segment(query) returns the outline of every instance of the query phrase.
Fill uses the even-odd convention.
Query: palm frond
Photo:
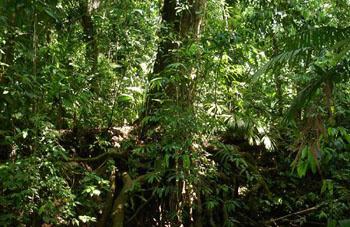
[[[328,70],[324,70],[314,64],[314,72],[316,76],[308,85],[301,90],[286,114],[284,121],[288,121],[294,118],[295,114],[304,106],[308,104],[315,94],[318,88],[326,81],[333,83],[342,78],[349,77],[349,61],[344,61],[343,63],[339,63],[350,50],[350,27],[345,28],[325,27],[318,28],[315,28],[304,31],[283,40],[282,45],[283,52],[273,58],[255,73],[252,82],[255,83],[261,75],[270,71],[274,71],[286,66],[293,67],[303,61],[303,66],[309,66],[311,63],[313,58],[322,56],[323,50],[335,51],[333,62],[335,66]]]
[[[350,79],[350,61],[345,61],[341,64],[339,64],[326,71],[319,67],[315,65],[315,72],[317,77],[304,88],[300,91],[297,97],[295,98],[293,103],[289,109],[285,117],[284,121],[288,121],[293,119],[296,113],[303,107],[308,104],[315,94],[317,90],[321,85],[327,81],[331,84],[336,83],[343,79]]]
[[[299,62],[303,59],[307,59],[310,54],[311,56],[311,53],[312,49],[308,47],[303,47],[305,48],[300,48],[295,50],[291,50],[280,54],[273,58],[255,73],[254,77],[252,82],[255,83],[261,75],[262,75],[268,71],[273,70],[273,71],[283,67],[284,66],[288,63],[291,65],[295,65],[295,62]]]
[[[272,59],[256,72],[253,78],[253,83],[257,81],[260,76],[269,71],[278,69],[287,65],[291,68],[299,64],[297,63],[303,62],[305,66],[310,64],[313,56],[318,57],[322,55],[322,50],[326,49],[340,52],[335,56],[335,61],[339,62],[342,58],[350,49],[350,27],[339,29],[341,28],[329,27],[322,27],[307,30],[299,33],[293,36],[287,38],[282,41],[282,53],[272,58]]]
[[[309,47],[316,49],[318,49],[339,47],[348,42],[344,42],[344,40],[349,40],[350,34],[350,27],[345,28],[325,27],[321,27],[319,28],[315,28],[304,31],[297,34],[293,36],[289,37],[282,41],[283,45],[283,50],[284,52],[302,48]]]

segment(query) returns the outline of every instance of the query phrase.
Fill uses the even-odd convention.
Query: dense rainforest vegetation
[[[0,226],[97,226],[101,227],[146,226],[218,227],[223,226],[350,226],[350,2],[345,0],[31,0],[0,0]]]

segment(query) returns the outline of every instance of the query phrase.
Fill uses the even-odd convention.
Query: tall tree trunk
[[[165,82],[161,87],[155,86],[149,90],[146,109],[146,115],[151,116],[163,115],[173,116],[174,122],[163,122],[160,130],[164,133],[160,133],[157,137],[156,140],[169,136],[177,139],[181,149],[177,151],[179,156],[183,154],[186,160],[178,159],[169,160],[169,169],[175,169],[175,175],[187,175],[186,171],[185,162],[189,163],[189,148],[187,142],[192,136],[190,131],[182,131],[179,127],[194,118],[193,110],[193,98],[195,91],[196,75],[193,65],[185,59],[185,56],[179,56],[180,50],[198,41],[200,33],[202,21],[206,6],[207,0],[190,0],[182,2],[182,4],[189,4],[182,11],[178,12],[178,1],[174,0],[164,0],[162,11],[162,27],[160,33],[160,41],[153,72],[149,77],[150,82],[156,78],[160,77]],[[189,197],[188,183],[183,180],[174,180],[169,183],[169,187],[174,188],[174,191],[168,195],[169,203],[168,210],[172,212],[176,211],[177,216],[177,220],[174,220],[176,225],[180,226],[183,221],[182,216],[183,208],[187,206],[189,201],[185,199]],[[157,125],[157,122],[152,122],[153,125],[145,125],[142,133],[143,137],[149,129]],[[171,67],[175,62],[186,67],[174,69]],[[169,132],[173,134],[164,135]]]
[[[177,0],[164,0],[164,4],[162,10],[162,28],[160,34],[161,41],[159,44],[153,71],[149,78],[150,81],[158,77],[162,77],[170,79],[172,73],[167,70],[168,66],[176,62],[188,65],[188,63],[176,57],[176,50],[178,50],[182,47],[196,41],[200,34],[202,20],[206,5],[207,0],[188,0],[187,3],[189,8],[180,12],[177,12]],[[192,103],[187,101],[192,97],[195,90],[190,88],[194,87],[189,81],[181,85],[174,82],[169,81],[163,89],[154,88],[149,91],[146,110],[148,115],[152,115],[160,106],[151,99],[163,97],[169,99],[171,103],[178,101],[182,103]],[[192,72],[191,66],[187,70],[183,72],[184,76]],[[179,41],[177,42],[174,41],[173,37]]]
[[[14,55],[15,47],[14,49],[15,39],[15,20],[16,14],[14,11],[11,16],[11,18],[8,18],[8,25],[9,35],[6,41],[6,43],[2,49],[3,49],[5,53],[1,56],[1,52],[0,55],[0,63],[4,63],[2,64],[4,65],[0,64],[0,110],[5,110],[6,108],[6,114],[10,116],[11,116],[10,105],[10,103],[6,100],[4,94],[2,93],[6,90],[4,88],[8,86],[10,82],[11,72],[11,67],[13,63],[14,59]],[[9,121],[2,121],[1,119],[0,124],[2,125],[2,129],[5,130],[9,127],[10,123]],[[0,135],[0,140],[4,140],[3,136]],[[1,144],[0,147],[2,147]]]
[[[91,74],[95,74],[96,72],[97,71],[98,59],[99,52],[98,47],[97,37],[95,27],[92,19],[91,12],[91,11],[96,4],[98,4],[94,1],[86,0],[81,0],[80,3],[80,11],[82,17],[81,20],[84,36],[84,40],[86,44],[86,59],[87,63],[91,65],[91,71],[90,69]],[[91,85],[93,90],[96,91],[98,86],[98,82],[96,76],[97,75],[93,75],[93,77]]]
[[[0,62],[4,63],[6,65],[4,66],[0,65],[0,94],[2,94],[3,90],[2,86],[7,86],[9,82],[10,81],[6,72],[8,69],[13,63],[14,58],[14,54],[15,48],[14,50],[15,36],[15,31],[14,33],[15,28],[15,24],[16,12],[13,12],[10,18],[8,18],[8,22],[9,36],[4,47],[5,52],[1,60],[1,58],[0,57]],[[21,8],[19,8],[18,11],[21,11]]]
[[[197,195],[196,201],[196,205],[194,211],[194,227],[201,227],[205,226],[203,224],[203,207],[201,199],[200,186],[197,190],[196,197]]]

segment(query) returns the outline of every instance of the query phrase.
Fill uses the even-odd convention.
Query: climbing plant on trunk
[[[144,126],[143,134],[154,135],[159,135],[151,138],[159,138],[158,142],[165,146],[159,151],[159,155],[164,157],[167,170],[165,175],[172,179],[167,186],[173,189],[168,196],[168,202],[163,209],[170,211],[170,216],[176,216],[179,225],[182,221],[182,213],[185,206],[190,206],[190,201],[189,189],[184,176],[190,172],[191,159],[192,135],[195,127],[190,127],[184,131],[186,125],[190,125],[195,122],[195,118],[193,108],[193,101],[196,90],[196,84],[200,76],[197,69],[195,60],[200,56],[200,50],[197,44],[199,40],[201,29],[207,3],[206,0],[190,0],[186,1],[164,0],[161,12],[162,18],[162,23],[160,31],[160,40],[153,70],[153,73],[149,76],[150,88],[148,94],[146,105],[146,115],[143,120]],[[194,61],[189,60],[194,57]]]

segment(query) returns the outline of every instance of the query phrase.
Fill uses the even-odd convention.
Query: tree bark
[[[123,227],[124,219],[125,208],[125,204],[129,198],[128,190],[131,188],[133,182],[131,178],[127,172],[124,172],[122,175],[123,187],[121,191],[117,197],[114,203],[113,208],[112,219],[113,227]]]
[[[91,2],[88,0],[81,0],[80,3],[80,9],[82,17],[81,18],[81,22],[83,30],[84,36],[84,40],[86,44],[86,62],[91,65],[91,71],[90,69],[91,74],[92,74],[96,73],[98,64],[98,57],[99,53],[95,27],[91,16],[91,9],[93,8],[92,4],[96,4],[95,2]],[[93,90],[96,91],[98,86],[96,76],[94,75],[91,85]]]
[[[201,188],[197,189],[197,193],[196,204],[194,211],[194,227],[201,227],[205,226],[203,224],[203,207],[201,199],[200,189]]]
[[[150,81],[158,77],[170,79],[173,73],[169,72],[168,66],[176,62],[182,63],[184,66],[189,64],[185,61],[176,57],[176,50],[178,50],[185,45],[195,42],[199,38],[203,15],[206,7],[207,0],[188,0],[189,7],[190,8],[177,13],[176,6],[177,8],[176,0],[164,0],[164,4],[162,10],[162,27],[160,33],[161,42],[159,44],[153,71],[149,78]],[[154,98],[165,98],[171,100],[165,104],[172,104],[176,101],[176,103],[192,103],[187,101],[195,91],[189,81],[186,82],[181,85],[169,80],[162,89],[154,88],[149,91],[146,109],[146,115],[152,115],[157,109],[161,108],[159,104],[153,101]],[[187,75],[192,72],[192,68],[190,65],[187,71],[182,72],[183,76]],[[181,94],[180,96],[176,94]]]
[[[193,79],[190,75],[195,74],[194,65],[185,59],[186,56],[178,56],[181,49],[197,42],[200,35],[201,26],[203,17],[206,7],[207,0],[192,0],[182,1],[183,4],[188,4],[188,7],[179,11],[177,0],[164,0],[161,12],[162,22],[160,33],[160,40],[153,69],[153,73],[150,74],[148,79],[151,84],[153,80],[160,78],[162,82],[162,86],[152,86],[148,91],[145,109],[139,119],[143,119],[147,116],[173,115],[174,119],[183,119],[184,122],[194,118],[193,109],[193,98],[195,91],[195,75]],[[141,127],[141,137],[145,138],[148,131],[160,126],[156,131],[167,133],[172,130],[170,137],[183,138],[178,141],[185,149],[186,143],[191,137],[191,132],[184,132],[177,129],[177,123],[174,124],[167,122],[148,122]],[[186,207],[185,201],[182,201],[184,194],[188,193],[185,185],[185,192],[181,193],[182,183],[177,180],[169,181],[169,187],[176,188],[173,193],[167,194],[168,204],[163,208],[171,212],[178,211],[182,212],[180,207]],[[183,164],[181,159],[177,160],[170,160],[168,169],[175,169],[175,175],[182,171]],[[170,65],[177,63],[184,66],[174,70]],[[164,134],[160,133],[156,136],[152,135],[156,140],[162,140]],[[182,221],[181,214],[178,214],[176,225],[180,225]],[[197,226],[201,226],[201,217],[197,221]],[[178,152],[188,152],[189,148],[187,151],[175,151]],[[176,134],[181,132],[181,136]],[[176,113],[172,112],[175,108]],[[173,128],[174,130],[168,129]]]
[[[147,178],[146,179],[146,174],[138,177],[134,180],[133,180],[127,172],[123,172],[122,176],[123,186],[121,191],[118,195],[114,202],[113,206],[112,217],[112,226],[115,227],[122,227],[124,226],[125,210],[125,203],[127,202],[131,195],[130,195],[129,191],[132,187],[133,183],[144,183],[144,182]]]
[[[98,227],[105,227],[110,215],[111,211],[112,211],[114,196],[116,185],[115,180],[115,169],[113,169],[110,175],[110,184],[111,184],[110,188],[110,192],[108,192],[106,200],[106,204],[102,214],[98,222]]]
[[[15,37],[14,31],[15,29],[15,20],[17,11],[12,13],[11,18],[8,18],[8,22],[9,36],[6,41],[6,45],[4,47],[4,52],[5,52],[1,60],[1,58],[0,57],[0,62],[4,63],[6,65],[2,66],[0,64],[0,94],[2,94],[4,90],[3,90],[2,86],[7,86],[10,80],[9,79],[7,73],[9,66],[13,65],[15,48],[14,49]],[[17,10],[19,11],[22,9],[20,8]]]
[[[188,8],[179,10],[177,0],[165,0],[161,11],[162,21],[162,25],[160,33],[160,41],[152,74],[148,77],[152,85],[152,80],[159,78],[162,82],[162,86],[153,86],[148,92],[146,106],[144,115],[148,116],[171,115],[176,119],[183,123],[194,119],[193,108],[193,98],[195,91],[195,85],[197,76],[192,76],[195,72],[193,63],[186,60],[186,56],[182,56],[181,52],[184,48],[189,47],[194,43],[198,42],[202,23],[203,16],[205,11],[207,0],[192,0],[182,1],[183,4],[188,4]],[[182,217],[183,207],[186,207],[188,201],[183,199],[188,192],[187,187],[181,180],[174,180],[169,183],[171,187],[175,188],[173,192],[167,195],[169,203],[167,209],[177,214],[177,221],[174,225],[181,225],[183,221]],[[184,139],[179,139],[179,146],[183,147],[183,151],[174,151],[183,154],[190,149],[186,150],[187,142],[192,136],[190,131],[185,132],[177,129],[179,123],[163,122],[154,122],[143,125],[141,136],[145,138],[146,132],[159,125],[161,131],[174,133],[168,136]],[[183,163],[180,158],[179,160],[170,160],[169,169],[176,169],[174,175],[183,172]],[[178,63],[185,67],[171,67],[174,63]],[[162,140],[164,134],[160,133],[156,139]]]

